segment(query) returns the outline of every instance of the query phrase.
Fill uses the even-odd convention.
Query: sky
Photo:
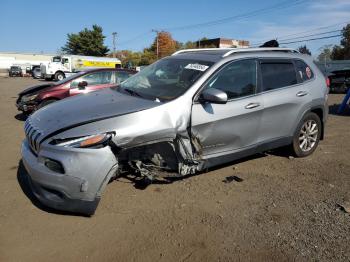
[[[68,33],[76,33],[86,27],[90,28],[94,24],[101,25],[106,36],[105,43],[112,50],[112,33],[117,32],[116,50],[126,49],[137,51],[149,46],[156,35],[152,29],[169,31],[175,40],[185,42],[190,40],[195,41],[203,37],[212,38],[220,37],[246,40],[255,45],[271,39],[286,39],[304,35],[309,35],[341,29],[350,19],[350,0],[263,0],[247,0],[243,1],[227,0],[179,0],[175,1],[153,0],[144,1],[138,0],[129,1],[107,0],[92,1],[74,0],[47,1],[31,0],[2,0],[0,4],[0,51],[57,53],[66,42]],[[315,56],[319,51],[320,47],[330,44],[339,44],[340,37],[315,41],[287,44],[283,45],[294,48],[305,44]],[[204,26],[192,27],[188,26],[220,20],[220,19],[231,18]],[[340,34],[335,32],[307,38],[313,38]],[[282,7],[270,8],[277,5]]]

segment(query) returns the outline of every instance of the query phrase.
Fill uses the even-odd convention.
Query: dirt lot
[[[130,181],[122,179],[109,184],[95,215],[90,218],[54,212],[41,206],[28,191],[25,182],[26,173],[20,161],[20,143],[24,137],[22,121],[14,105],[17,93],[25,87],[38,81],[30,79],[12,78],[0,78],[0,109],[1,113],[0,156],[0,261],[134,261],[350,261],[350,215],[338,205],[350,200],[350,114],[343,116],[330,115],[325,139],[310,158],[295,159],[276,152],[258,155],[210,171],[206,173],[169,184],[153,184],[143,190],[137,188]],[[329,105],[340,104],[342,95],[331,95]],[[241,182],[224,183],[225,177],[234,175],[241,178]]]

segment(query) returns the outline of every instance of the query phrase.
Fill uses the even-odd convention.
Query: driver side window
[[[225,66],[211,78],[207,84],[206,83],[205,89],[210,88],[215,88],[224,91],[227,95],[228,99],[233,99],[237,98],[251,95],[255,94],[257,85],[257,63],[255,59],[250,59],[248,60],[234,61]]]
[[[88,86],[99,85],[104,84],[108,84],[112,83],[112,72],[110,71],[101,71],[103,72],[98,72],[85,75],[76,79],[71,82],[70,87],[72,88],[76,88],[80,82],[85,81],[87,82]]]

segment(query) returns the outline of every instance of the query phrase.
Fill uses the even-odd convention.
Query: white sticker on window
[[[189,69],[201,71],[204,71],[208,69],[209,66],[198,64],[189,64],[184,68]]]

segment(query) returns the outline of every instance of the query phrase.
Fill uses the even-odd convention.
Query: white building
[[[29,66],[40,65],[40,63],[44,63],[49,62],[54,54],[47,54],[29,53],[7,52],[0,52],[0,71],[4,72],[8,70],[12,65],[19,65],[24,68]]]

